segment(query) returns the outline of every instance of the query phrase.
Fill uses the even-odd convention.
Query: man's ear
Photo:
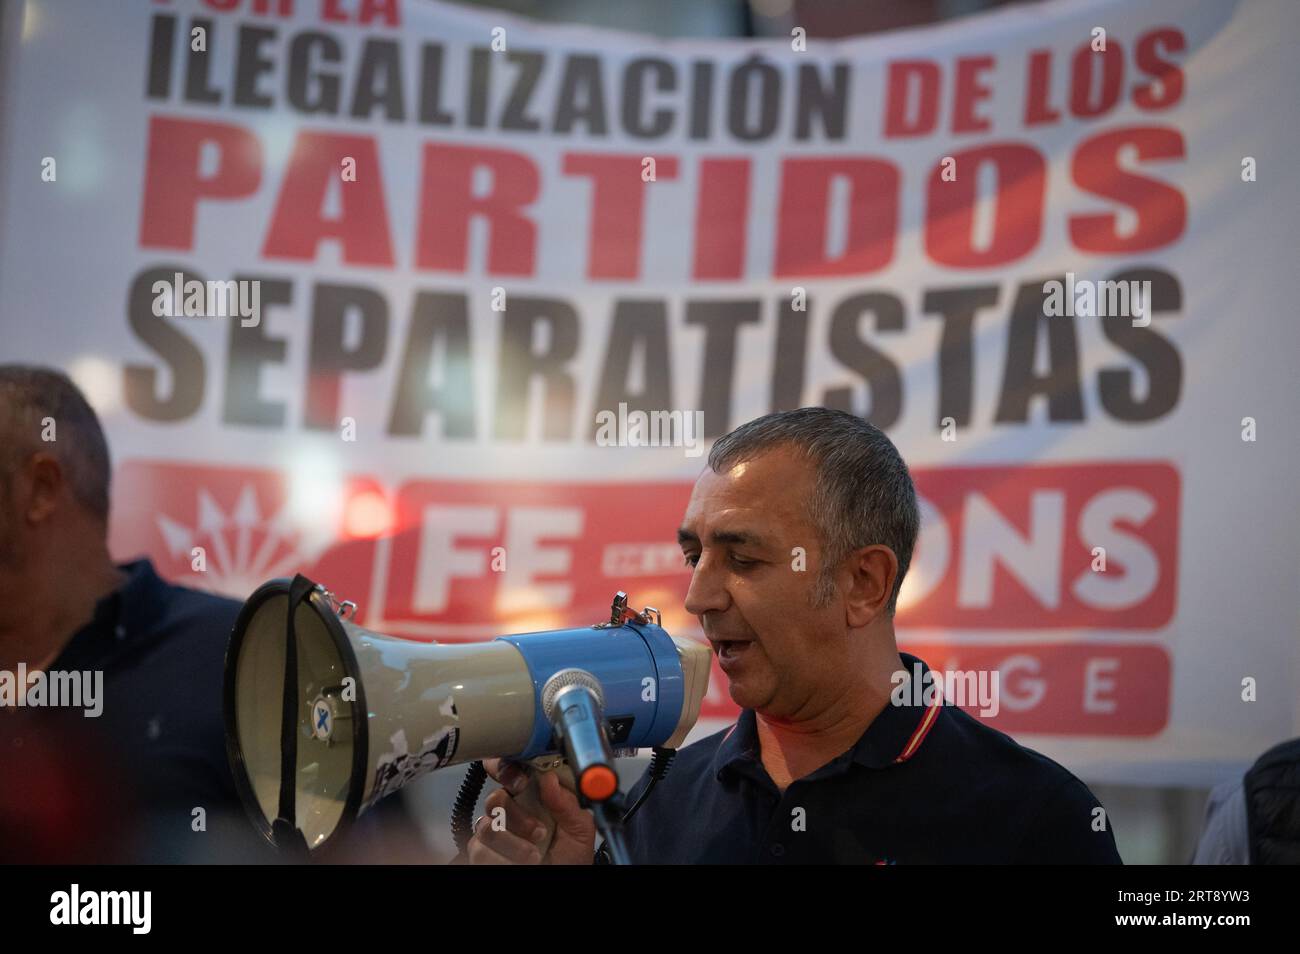
[[[850,628],[865,627],[879,617],[887,615],[888,606],[898,574],[899,564],[893,550],[881,543],[862,548],[850,554],[846,562],[851,575],[850,586],[845,599],[846,622]]]
[[[38,452],[19,469],[15,485],[19,513],[28,523],[37,524],[47,521],[57,510],[65,488],[65,479],[60,462],[52,455]]]

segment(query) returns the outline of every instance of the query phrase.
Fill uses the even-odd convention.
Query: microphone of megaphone
[[[366,810],[417,777],[445,766],[496,757],[573,769],[577,789],[594,802],[616,782],[610,750],[676,749],[697,721],[711,670],[711,651],[704,643],[668,635],[655,610],[632,611],[621,592],[616,596],[609,620],[587,627],[503,636],[484,642],[444,644],[397,638],[360,627],[351,617],[355,607],[302,576],[266,582],[243,605],[227,647],[223,692],[228,754],[237,789],[255,827],[275,845],[315,851],[332,843]]]
[[[613,756],[600,722],[605,705],[600,683],[592,674],[581,669],[571,668],[556,673],[549,678],[542,691],[542,709],[560,744],[575,778],[576,790],[592,801],[602,801],[608,798],[617,787],[617,775],[612,766]]]

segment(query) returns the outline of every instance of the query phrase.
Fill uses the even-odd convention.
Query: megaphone
[[[632,611],[621,591],[615,598],[609,619],[588,627],[502,636],[479,643],[439,644],[396,638],[365,629],[352,620],[356,606],[302,576],[266,582],[243,604],[225,655],[224,712],[228,756],[238,791],[253,824],[272,844],[319,850],[343,834],[359,815],[418,776],[451,765],[498,757],[558,766],[567,742],[554,731],[557,702],[577,684],[590,685],[603,713],[607,749],[678,748],[697,720],[711,670],[711,650],[700,642],[670,636],[661,626],[658,610]]]

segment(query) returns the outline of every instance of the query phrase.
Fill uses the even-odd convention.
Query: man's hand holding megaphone
[[[487,812],[476,820],[466,850],[469,864],[592,864],[595,849],[596,827],[592,812],[580,806],[577,795],[562,783],[559,771],[533,772],[518,763],[500,759],[484,759],[483,766],[488,775],[502,786],[488,796],[484,803]],[[499,809],[504,812],[504,827],[492,824],[494,818],[503,817]]]

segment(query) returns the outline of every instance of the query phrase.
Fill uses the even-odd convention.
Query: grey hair
[[[64,374],[53,369],[15,364],[0,365],[0,438],[4,445],[0,458],[0,478],[7,484],[26,459],[43,450],[52,453],[60,461],[74,497],[96,517],[106,523],[109,511],[110,458],[107,443],[97,416],[75,384]],[[55,423],[55,441],[42,442],[43,422],[46,417]]]
[[[765,415],[742,425],[714,442],[708,458],[709,468],[720,474],[771,449],[784,446],[802,453],[815,466],[814,489],[807,505],[811,522],[818,528],[824,550],[823,565],[812,596],[814,605],[825,606],[833,596],[833,572],[851,552],[877,543],[892,549],[900,567],[888,605],[888,615],[893,616],[919,531],[920,519],[915,489],[908,470],[896,447],[880,429],[854,414],[822,407],[807,407]]]

